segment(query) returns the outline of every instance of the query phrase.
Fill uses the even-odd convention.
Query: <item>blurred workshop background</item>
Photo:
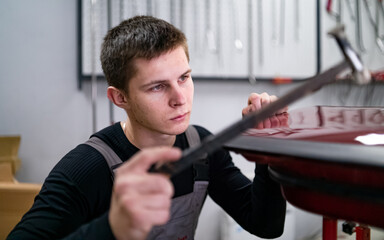
[[[125,112],[111,105],[106,96],[107,85],[101,70],[99,56],[101,41],[108,29],[116,25],[122,20],[135,15],[153,15],[171,22],[186,33],[190,49],[191,68],[195,86],[195,98],[191,123],[202,125],[215,133],[241,118],[241,110],[245,105],[250,92],[265,92],[279,96],[296,87],[308,78],[325,70],[343,58],[335,40],[328,36],[327,32],[339,23],[345,24],[347,37],[370,71],[376,75],[378,81],[364,86],[358,86],[345,79],[323,89],[291,105],[290,109],[301,107],[319,105],[350,106],[384,106],[384,13],[383,2],[375,0],[218,0],[33,0],[0,0],[0,135],[21,136],[17,154],[20,161],[14,177],[20,182],[41,184],[55,164],[70,150],[87,139],[94,132],[125,118]],[[208,198],[205,204],[199,223],[196,239],[210,240],[257,239],[246,234],[239,226]],[[288,205],[284,236],[280,237],[285,240],[316,239],[321,232],[322,217]],[[252,177],[254,164],[233,153],[234,161],[248,177]]]

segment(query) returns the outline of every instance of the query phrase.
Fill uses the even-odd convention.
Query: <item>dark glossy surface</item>
[[[240,153],[250,161],[269,164],[271,176],[281,183],[283,194],[290,203],[305,210],[335,218],[349,220],[384,228],[384,145],[381,138],[384,133],[384,112],[382,108],[329,107],[322,106],[294,110],[285,115],[270,119],[227,144],[226,147],[231,150]],[[360,139],[369,139],[370,134],[376,134],[376,145],[366,145]]]

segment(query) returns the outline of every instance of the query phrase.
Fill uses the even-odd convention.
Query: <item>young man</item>
[[[11,233],[8,239],[181,239],[193,239],[199,214],[207,194],[240,224],[247,231],[264,238],[272,238],[280,236],[283,231],[286,206],[278,185],[269,178],[267,166],[261,165],[255,169],[255,178],[252,183],[235,167],[228,152],[224,150],[220,150],[204,158],[199,165],[194,165],[171,178],[159,173],[151,173],[147,170],[157,162],[175,161],[181,157],[181,149],[187,149],[191,143],[186,134],[192,107],[194,87],[192,82],[187,43],[184,34],[165,21],[147,16],[139,16],[127,20],[109,31],[102,46],[101,59],[103,69],[109,85],[107,92],[108,98],[117,106],[124,109],[128,116],[126,120],[108,127],[92,135],[108,145],[122,162],[113,175],[112,170],[118,165],[109,166],[102,152],[87,144],[81,144],[66,155],[55,167],[47,178],[31,209]],[[260,108],[276,98],[265,93],[260,95],[252,93],[248,100],[248,106],[242,110],[243,115]],[[203,139],[212,134],[201,126],[195,126],[198,138]]]

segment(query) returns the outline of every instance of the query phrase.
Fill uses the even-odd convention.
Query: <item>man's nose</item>
[[[178,85],[174,86],[172,86],[170,96],[170,105],[173,107],[180,106],[186,103],[186,99],[184,89]]]

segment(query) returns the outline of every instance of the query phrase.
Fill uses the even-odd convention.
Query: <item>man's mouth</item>
[[[173,118],[171,118],[171,120],[176,121],[184,120],[188,113],[183,113],[185,114],[181,114]]]

